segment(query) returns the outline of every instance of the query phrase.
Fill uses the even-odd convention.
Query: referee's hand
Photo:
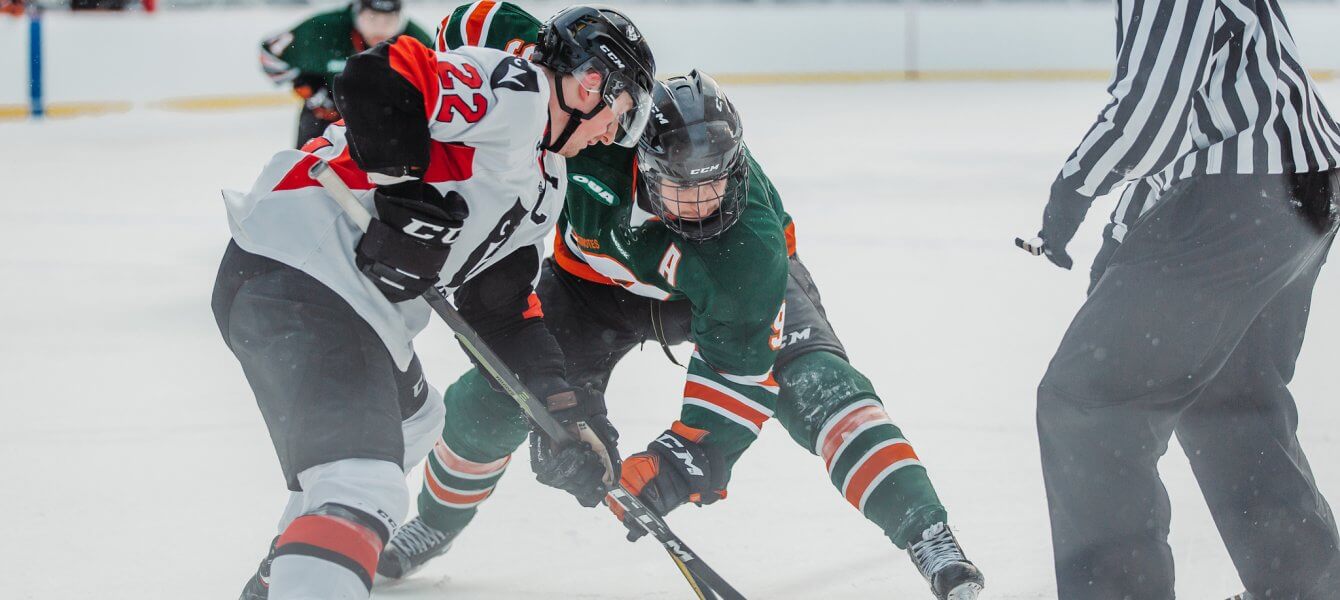
[[[1042,227],[1036,238],[1030,241],[1016,239],[1016,245],[1032,254],[1044,256],[1055,265],[1068,270],[1073,267],[1073,259],[1066,250],[1093,201],[1090,197],[1082,196],[1058,179],[1052,186],[1049,200],[1044,210]]]

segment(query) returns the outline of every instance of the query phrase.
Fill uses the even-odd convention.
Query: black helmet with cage
[[[694,70],[686,76],[675,77],[658,84],[654,92],[650,120],[639,146],[638,163],[650,209],[667,227],[689,240],[705,240],[719,236],[739,220],[747,204],[749,164],[743,142],[743,130],[738,112],[717,83],[709,76]]]
[[[626,94],[631,102],[630,109],[620,117],[620,129],[614,143],[629,148],[636,146],[646,125],[651,103],[651,93],[655,80],[655,61],[650,49],[641,33],[623,13],[611,8],[592,5],[580,5],[562,9],[541,26],[532,61],[549,68],[561,75],[572,75],[583,82],[591,72],[599,74],[600,88],[587,90],[600,93],[602,102],[589,112],[572,109],[567,103],[560,85],[555,90],[559,106],[571,116],[566,127],[548,148],[555,151],[562,147],[582,121],[592,118],[606,106],[613,107],[620,96]]]

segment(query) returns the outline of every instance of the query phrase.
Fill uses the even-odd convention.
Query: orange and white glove
[[[725,498],[727,474],[723,455],[711,445],[703,442],[709,433],[705,430],[696,429],[676,421],[673,426],[649,445],[647,450],[630,456],[623,461],[620,483],[630,493],[636,496],[651,510],[662,516],[681,505],[690,502],[702,506]],[[633,541],[645,535],[645,529],[625,517],[623,508],[613,499],[607,499],[607,504],[629,529],[628,540]]]
[[[332,122],[338,121],[340,117],[334,98],[324,80],[319,77],[309,76],[300,76],[293,81],[293,89],[304,101],[305,106],[310,109],[315,117],[323,121]]]

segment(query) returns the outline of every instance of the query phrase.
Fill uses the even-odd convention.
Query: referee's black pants
[[[1130,231],[1065,335],[1038,389],[1038,429],[1050,516],[1059,596],[1062,600],[1173,599],[1173,559],[1167,541],[1171,507],[1156,467],[1174,431],[1184,448],[1223,539],[1247,589],[1260,598],[1340,598],[1340,540],[1330,508],[1318,490],[1297,436],[1297,409],[1288,388],[1303,339],[1313,287],[1335,233],[1335,202],[1340,201],[1340,171],[1297,176],[1206,176],[1179,182]]]

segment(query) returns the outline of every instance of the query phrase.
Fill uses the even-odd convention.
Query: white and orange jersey
[[[519,249],[544,243],[561,209],[567,180],[564,158],[539,148],[548,124],[549,82],[535,65],[510,54],[485,47],[435,53],[413,38],[402,37],[388,49],[391,66],[422,93],[431,140],[429,163],[422,179],[442,192],[457,191],[469,205],[469,215],[440,274],[439,289],[447,296],[472,276]],[[356,269],[354,248],[362,234],[307,171],[319,160],[326,160],[367,209],[375,214],[372,190],[384,176],[371,177],[354,162],[342,122],[334,124],[300,150],[285,150],[274,155],[248,193],[224,192],[233,237],[242,249],[271,258],[306,272],[342,296],[376,330],[401,368],[406,368],[413,355],[412,339],[426,326],[432,309],[421,298],[393,305]]]

